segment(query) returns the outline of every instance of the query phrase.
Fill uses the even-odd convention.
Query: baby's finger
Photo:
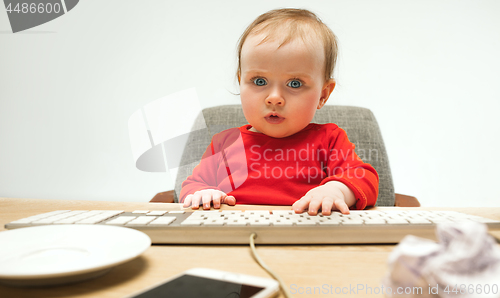
[[[222,198],[221,203],[228,204],[226,205],[234,206],[236,202],[236,200],[234,196],[227,196],[226,194],[226,196]]]
[[[343,214],[350,214],[349,209],[347,205],[343,199],[338,199],[334,201],[336,208]]]
[[[295,212],[296,213],[301,213],[305,211],[308,208],[311,198],[310,196],[304,196],[293,204],[292,207],[292,208]]]
[[[191,208],[194,209],[198,209],[200,204],[201,196],[202,195],[198,192],[194,192],[196,193],[192,195],[191,200]]]
[[[212,199],[212,195],[211,191],[205,191],[202,193],[202,197],[203,209],[206,210],[210,209],[210,207]]]
[[[332,198],[328,197],[325,197],[322,202],[322,214],[325,215],[331,215],[331,211],[333,207],[334,202]]]
[[[214,191],[213,196],[212,194],[213,206],[215,209],[219,209],[221,204],[221,198],[223,197],[223,193],[219,191]]]
[[[186,197],[183,203],[183,208],[186,208],[190,206],[191,204],[192,197],[193,195],[191,194],[187,196]]]
[[[308,209],[308,214],[311,215],[317,215],[318,211],[321,206],[321,199],[317,199],[313,197],[310,201]]]

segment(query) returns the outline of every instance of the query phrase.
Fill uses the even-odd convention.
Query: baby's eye
[[[257,78],[253,80],[254,84],[258,86],[262,86],[267,85],[267,83],[265,79],[261,78]]]
[[[286,85],[293,88],[298,88],[302,86],[302,83],[300,81],[296,80],[293,80],[291,81]]]

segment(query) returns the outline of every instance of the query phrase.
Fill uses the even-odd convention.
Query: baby
[[[337,52],[336,37],[328,27],[311,11],[300,9],[280,9],[270,11],[258,17],[245,31],[240,39],[238,47],[238,68],[237,72],[243,113],[249,125],[224,131],[214,136],[200,163],[183,183],[180,198],[185,207],[196,209],[202,204],[204,209],[219,208],[221,204],[235,205],[240,204],[291,205],[296,214],[307,210],[310,215],[316,215],[320,210],[323,215],[329,215],[333,209],[348,215],[350,208],[361,209],[375,204],[378,193],[378,174],[372,166],[361,161],[354,151],[354,145],[348,140],[346,132],[333,123],[323,125],[311,123],[316,111],[324,106],[336,84],[333,75]]]

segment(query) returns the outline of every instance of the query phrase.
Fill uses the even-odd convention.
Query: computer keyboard
[[[293,211],[283,210],[268,211],[260,210],[230,211],[225,210],[203,211],[158,211],[138,210],[131,212],[108,210],[75,210],[58,210],[21,219],[6,224],[5,229],[11,229],[41,225],[60,224],[96,224],[122,226],[139,230],[149,235],[153,243],[212,244],[248,244],[251,233],[257,233],[256,243],[265,244],[331,244],[364,243],[396,243],[409,234],[431,239],[435,239],[435,227],[438,223],[472,221],[488,224],[489,230],[500,230],[500,221],[453,211],[424,211],[402,210],[380,211],[351,211],[348,216],[335,212],[328,216],[320,215],[310,216],[306,213],[296,215]]]

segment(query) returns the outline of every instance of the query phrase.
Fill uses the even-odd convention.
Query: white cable
[[[250,236],[250,245],[252,254],[255,259],[260,266],[265,270],[276,280],[277,280],[280,286],[281,290],[285,296],[287,298],[292,298],[292,297],[286,288],[284,283],[279,276],[275,273],[261,260],[256,251],[254,240],[255,239],[257,235],[253,232]]]

